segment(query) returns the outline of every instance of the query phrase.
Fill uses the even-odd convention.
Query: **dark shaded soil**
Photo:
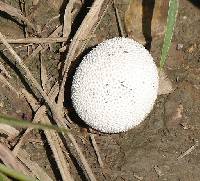
[[[198,181],[200,177],[200,150],[198,143],[200,136],[200,16],[199,1],[180,0],[180,7],[171,50],[165,69],[174,87],[174,91],[168,95],[159,96],[152,112],[142,124],[135,128],[125,133],[116,134],[110,135],[97,133],[95,136],[105,167],[103,175],[97,161],[94,151],[88,138],[84,145],[81,139],[83,133],[77,132],[77,139],[98,179],[98,180],[129,181],[145,180],[150,181],[160,180],[171,181]],[[13,97],[13,93],[4,87],[0,85],[0,112],[20,118],[25,113],[30,120],[32,115],[27,103],[23,100],[19,100]],[[49,153],[44,151],[44,144],[41,140],[41,135],[34,131],[24,144],[24,148],[32,155],[32,160],[37,161],[48,173],[54,177],[46,154]],[[117,21],[115,16],[114,9],[110,7],[97,30],[95,36],[90,44],[92,46],[108,38],[119,36]],[[0,17],[1,24],[0,31],[10,37],[23,37],[22,31],[15,24]],[[163,38],[155,38],[152,43],[151,53],[158,64]],[[44,13],[43,8],[40,7],[40,11],[46,15],[42,20],[39,15],[35,17],[41,25],[56,14],[55,9],[46,9]],[[57,58],[55,67],[50,65],[49,72],[53,72],[53,76],[56,77],[56,68],[59,57],[55,55],[58,48],[54,47],[54,51],[50,53],[52,56],[45,57],[48,61],[53,61]],[[190,148],[194,148],[184,158],[176,159],[182,154]],[[81,176],[72,167],[75,180],[81,180]],[[124,5],[121,5],[120,13],[123,15]],[[16,86],[21,85],[20,81],[16,80]],[[36,63],[29,62],[31,66]],[[47,13],[51,12],[48,17]]]

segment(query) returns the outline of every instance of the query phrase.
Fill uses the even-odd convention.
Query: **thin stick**
[[[70,45],[66,60],[65,61],[63,71],[63,78],[61,83],[60,90],[58,97],[58,105],[59,105],[63,104],[64,96],[64,88],[66,80],[67,80],[68,72],[70,66],[72,61],[75,57],[75,53],[77,49],[80,45],[84,44],[84,40],[90,35],[91,31],[95,24],[96,23],[97,23],[99,18],[100,12],[101,9],[105,0],[95,0],[90,10],[84,19],[81,25],[75,35]]]
[[[68,39],[65,37],[56,37],[42,38],[28,37],[30,38],[26,38],[12,39],[6,39],[8,43],[13,44],[28,44],[32,43],[30,44],[36,43],[34,44],[49,43],[55,43],[64,42]],[[0,43],[3,43],[2,40]]]
[[[25,61],[25,62],[32,59],[33,58],[42,50],[44,51],[48,49],[48,46],[43,47],[42,45],[39,45],[33,52]],[[62,26],[59,26],[59,27],[55,29],[53,33],[49,36],[49,38],[53,38],[56,37],[54,38],[58,37],[58,35],[62,30]]]
[[[60,126],[64,127],[68,129],[68,126],[66,125],[66,121],[63,116],[64,115],[60,115],[58,109],[57,110],[58,105],[54,105],[42,88],[38,83],[29,70],[18,55],[16,53],[13,48],[9,45],[4,37],[0,31],[0,38],[3,43],[10,52],[15,59],[18,64],[19,64],[21,68],[25,73],[25,77],[26,77],[28,81],[27,82],[29,85],[33,84],[34,88],[36,88],[38,91],[42,96],[49,107],[52,113],[53,118],[59,127]],[[81,160],[88,175],[89,176],[91,181],[96,181],[95,177],[89,165],[77,143],[74,137],[71,133],[68,132],[66,133],[69,138],[74,146]]]
[[[102,160],[100,154],[96,141],[94,136],[90,131],[90,135],[89,133],[91,140],[92,144],[94,148],[95,152],[96,153],[98,162],[101,168],[103,169],[104,165]]]
[[[52,101],[50,101],[48,97],[45,92],[44,92],[42,88],[37,81],[33,76],[29,70],[23,62],[22,60],[17,54],[14,50],[8,43],[4,36],[3,36],[1,32],[0,33],[0,39],[6,47],[10,52],[15,59],[18,64],[19,64],[21,68],[24,72],[25,73],[24,77],[28,80],[29,85],[31,85],[31,84],[35,87],[45,100],[51,109],[51,107],[54,107],[52,103]]]
[[[67,134],[69,138],[74,146],[81,160],[84,165],[84,167],[90,179],[90,181],[96,181],[96,180],[95,176],[94,176],[92,171],[88,163],[87,164],[87,159],[86,161],[85,157],[79,147],[73,135],[69,132]]]
[[[176,159],[179,160],[181,159],[192,152],[199,144],[197,140],[196,143],[187,150]]]
[[[18,98],[20,95],[19,91],[14,87],[12,85],[4,76],[0,74],[0,82],[6,86],[17,95]]]
[[[119,13],[118,8],[117,8],[115,0],[114,1],[114,7],[116,16],[120,31],[121,36],[124,37],[125,37],[124,29],[122,23]]]

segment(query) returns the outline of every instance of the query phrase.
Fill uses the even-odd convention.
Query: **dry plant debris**
[[[50,35],[43,37],[45,35],[45,29],[56,19],[60,18],[61,14],[56,16],[46,23],[43,30],[39,31],[35,24],[30,20],[36,10],[40,0],[33,0],[33,6],[35,9],[30,16],[27,16],[25,12],[3,2],[0,2],[0,11],[4,12],[18,20],[20,24],[26,25],[25,30],[25,38],[14,38],[5,37],[0,31],[0,43],[5,45],[5,46],[14,59],[12,63],[17,64],[16,68],[26,80],[35,96],[23,88],[17,88],[8,81],[13,77],[0,62],[0,82],[5,85],[18,96],[23,95],[31,107],[34,112],[34,116],[33,123],[43,123],[52,124],[51,118],[53,119],[54,123],[69,130],[66,134],[63,133],[62,137],[67,138],[65,141],[70,148],[71,144],[76,152],[73,152],[74,157],[81,163],[82,170],[86,172],[88,178],[92,181],[96,180],[95,176],[89,164],[70,129],[71,125],[71,121],[65,113],[63,104],[64,102],[64,88],[68,74],[69,68],[72,62],[82,53],[108,8],[113,2],[112,0],[94,0],[93,4],[73,37],[70,36],[75,18],[84,2],[79,0],[69,0],[65,8],[63,16],[64,21],[62,25],[56,26]],[[0,158],[6,165],[10,165],[17,170],[21,170],[28,175],[33,176],[41,180],[51,181],[52,180],[44,170],[35,162],[31,161],[30,156],[22,147],[28,133],[31,132],[32,128],[28,128],[18,139],[17,137],[20,131],[10,126],[0,124],[0,132],[5,134],[8,136],[9,140],[15,138],[19,140],[12,150],[8,148],[4,145],[0,143]],[[25,63],[36,57],[40,52],[41,56],[51,45],[48,44],[56,43],[60,42],[64,51],[67,50],[67,54],[62,71],[62,79],[58,81],[55,81],[53,87],[50,83],[51,79],[47,73],[47,68],[43,62],[42,55],[40,60],[41,64],[40,71],[41,85],[36,79]],[[46,130],[44,132],[48,141],[63,180],[74,180],[73,176],[70,171],[70,165],[64,154],[67,149],[63,151],[60,135],[54,131]],[[10,44],[28,44],[27,56],[24,60],[17,54],[15,50]],[[103,170],[104,166],[94,135],[90,132],[90,137],[101,169]],[[164,75],[164,79],[167,83],[161,92],[164,94],[168,93],[172,91],[172,86],[168,79]],[[124,36],[124,32],[118,10],[115,4],[116,14],[122,35]],[[48,0],[48,3],[53,5],[57,9],[57,5],[62,3],[62,1]],[[136,175],[133,176],[139,180],[143,180],[143,178]],[[78,3],[79,8],[76,7]],[[70,44],[68,43],[71,38]]]
[[[22,88],[18,90],[10,84],[8,80],[1,74],[1,81],[19,96],[19,95],[23,94],[35,113],[33,121],[35,123],[41,122],[51,124],[48,116],[52,117],[55,122],[58,126],[62,126],[68,129],[70,120],[67,121],[65,115],[63,106],[64,98],[64,87],[68,73],[69,67],[71,63],[81,52],[89,40],[90,36],[96,27],[106,10],[102,11],[102,7],[105,2],[101,0],[96,0],[93,4],[76,33],[70,44],[63,70],[63,77],[61,83],[55,82],[54,86],[50,89],[50,82],[51,78],[48,77],[46,68],[41,57],[41,86],[38,82],[28,68],[25,63],[26,62],[34,57],[41,52],[45,52],[48,47],[47,43],[63,42],[67,41],[71,32],[71,28],[74,18],[77,13],[77,9],[74,7],[75,3],[82,4],[82,2],[77,0],[70,0],[66,6],[64,16],[64,24],[60,26],[48,37],[31,37],[28,34],[26,28],[26,37],[21,39],[12,39],[6,38],[0,31],[0,39],[14,59],[12,63],[16,64],[19,71],[24,77],[34,93],[34,97],[26,90]],[[39,167],[37,163],[30,161],[29,155],[21,147],[26,136],[32,129],[28,128],[19,140],[12,151],[2,145],[2,155],[6,152],[12,156],[11,164],[16,163],[16,159],[21,159],[21,166],[14,166],[12,167],[18,170],[23,170],[26,174],[34,176],[42,180],[51,180],[51,178]],[[44,132],[51,148],[63,180],[74,180],[69,169],[69,164],[66,159],[60,146],[61,140],[58,134],[54,131],[45,130]],[[33,30],[35,35],[39,34],[33,23],[18,9],[6,3],[0,2],[0,10],[5,12],[11,16],[16,18],[24,23]],[[96,179],[87,161],[70,130],[63,137],[67,136],[75,149],[90,180],[95,181]],[[19,56],[10,44],[39,44],[37,48],[29,55],[30,49],[28,51],[28,57],[24,60]],[[8,127],[2,127],[3,131],[7,133],[9,137],[15,137],[19,134],[19,130],[12,131],[16,128]],[[103,163],[99,155],[97,146],[94,137],[91,135],[92,142],[98,155],[99,164],[103,167]],[[10,77],[8,72],[1,66],[1,72]],[[2,156],[1,159],[4,163],[8,164],[10,160],[6,160]],[[30,171],[24,171],[23,168],[25,165]],[[34,1],[34,7],[38,5],[39,1]],[[41,101],[40,103],[41,97],[46,101],[44,105]],[[111,1],[107,1],[107,7]],[[58,94],[58,101],[55,100]],[[59,36],[62,31],[62,37]],[[65,46],[64,42],[62,46]]]

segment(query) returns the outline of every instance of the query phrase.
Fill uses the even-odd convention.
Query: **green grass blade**
[[[169,49],[171,45],[171,42],[172,38],[175,25],[177,15],[178,11],[178,7],[179,5],[178,0],[170,0],[169,3],[169,8],[168,12],[167,23],[165,33],[164,41],[161,54],[160,65],[160,69],[163,69],[164,66],[168,55]]]
[[[0,173],[0,181],[11,181],[6,175],[1,172]]]
[[[31,177],[25,175],[20,172],[10,168],[0,163],[0,172],[8,176],[20,181],[40,181],[37,179],[35,179]]]
[[[16,119],[15,118],[11,118],[6,116],[0,115],[0,123],[6,124],[17,127],[26,128],[41,129],[52,129],[59,132],[67,132],[68,130],[64,128],[59,127],[51,125],[35,123],[30,123],[29,121]]]

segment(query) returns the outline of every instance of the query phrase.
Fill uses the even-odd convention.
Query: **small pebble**
[[[183,16],[183,19],[186,20],[187,18],[187,16]]]
[[[176,49],[179,50],[181,50],[183,48],[183,44],[177,44],[177,45]]]

